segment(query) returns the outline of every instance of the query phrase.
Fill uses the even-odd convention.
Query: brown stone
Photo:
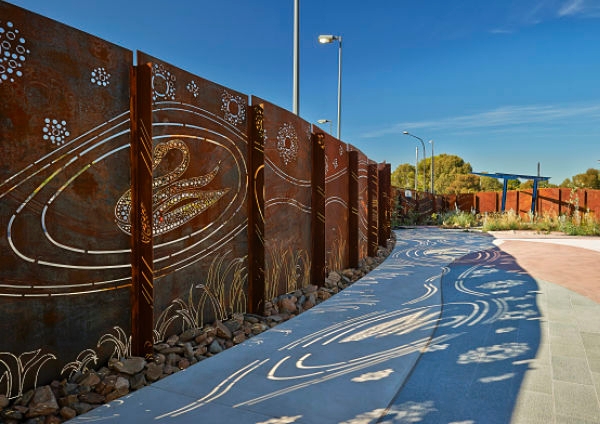
[[[63,406],[60,410],[60,416],[66,420],[69,420],[75,417],[77,414],[75,410],[69,407],[65,406]]]
[[[89,393],[85,393],[78,396],[79,401],[91,404],[100,404],[104,403],[106,397],[98,393],[92,392]]]
[[[252,333],[255,334],[259,334],[269,329],[269,326],[262,322],[261,322],[254,324],[252,327]]]
[[[83,386],[88,386],[92,387],[99,383],[101,380],[97,373],[93,371],[90,371],[85,374],[84,375],[83,379],[78,383]]]
[[[132,357],[130,358],[126,358],[119,361],[115,361],[109,362],[109,367],[114,370],[121,373],[132,375],[136,374],[140,372],[145,368],[146,362],[144,358],[140,357]]]
[[[72,406],[74,407],[73,408],[77,413],[77,415],[81,415],[86,413],[93,409],[93,406],[87,403],[83,402],[79,402]]]
[[[179,337],[179,341],[182,342],[187,342],[194,339],[201,334],[203,334],[203,330],[199,328],[194,328],[184,331]]]
[[[195,339],[195,342],[199,345],[205,344],[207,339],[207,334],[204,332],[200,333]]]
[[[71,394],[66,396],[59,399],[58,402],[60,407],[70,407],[75,403],[79,401],[79,396],[75,394]]]
[[[29,404],[29,409],[27,413],[27,417],[34,417],[53,414],[59,410],[59,407],[53,392],[49,386],[41,386],[36,389],[32,399]]]
[[[0,409],[4,409],[5,407],[9,405],[9,401],[7,397],[4,395],[0,395]]]
[[[152,362],[148,364],[145,373],[146,377],[148,380],[153,382],[159,380],[163,373],[163,365]]]
[[[293,297],[285,297],[279,300],[278,305],[280,312],[289,313],[295,313],[297,310],[296,302],[297,300],[295,296],[291,296]]]
[[[244,332],[243,331],[241,332],[236,333],[233,338],[233,343],[235,344],[239,344],[245,341],[246,340],[246,336]]]
[[[59,417],[54,415],[49,415],[47,416],[46,416],[43,422],[45,424],[58,424],[62,423],[63,420]]]
[[[232,337],[232,333],[230,329],[220,321],[216,321],[214,324],[216,331],[217,338],[218,337],[220,337],[225,339],[229,339]]]
[[[189,360],[187,358],[183,358],[179,360],[177,365],[180,370],[186,369],[187,368],[191,365]]]

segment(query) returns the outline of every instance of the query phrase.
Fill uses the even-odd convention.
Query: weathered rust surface
[[[0,40],[4,55],[0,59],[0,309],[13,319],[0,322],[0,358],[0,393],[15,399],[23,390],[57,377],[66,363],[63,376],[92,362],[96,355],[102,363],[111,355],[150,355],[153,344],[187,327],[198,327],[214,319],[225,319],[235,312],[260,312],[272,297],[313,283],[322,284],[327,270],[354,267],[367,255],[368,239],[378,231],[378,185],[384,184],[363,153],[317,129],[293,114],[258,98],[250,108],[248,96],[201,78],[141,52],[134,67],[131,51],[0,1]],[[36,364],[37,369],[20,369],[24,362]]]
[[[347,145],[341,141],[328,134],[324,134],[325,150],[325,191],[326,195],[325,212],[325,228],[326,264],[328,270],[341,270],[349,267],[349,223],[350,193],[349,188],[350,174],[348,152]]]
[[[249,106],[250,113],[249,122],[250,127],[249,136],[249,186],[248,230],[249,242],[248,261],[249,265],[248,276],[248,312],[261,314],[264,309],[265,285],[264,209],[264,138],[265,138],[263,109],[258,105]]]
[[[297,288],[310,284],[312,248],[311,232],[312,212],[312,167],[313,149],[311,131],[311,125],[290,112],[261,99],[253,97],[253,105],[261,105],[264,111],[264,127],[266,134],[264,149],[264,177],[265,259],[266,265],[265,274],[266,298],[269,299],[276,295],[288,292]]]
[[[354,146],[349,145],[349,150],[357,152],[358,158],[357,180],[358,184],[358,239],[359,261],[365,259],[368,255],[368,235],[369,231],[368,216],[369,200],[368,189],[368,168],[369,160],[365,154]]]
[[[151,94],[152,70],[149,64],[131,67],[131,111],[130,115],[131,121],[130,155],[131,167],[131,200],[130,207],[132,258],[131,318],[132,344],[132,354],[138,356],[150,356],[153,352],[153,326],[147,324],[153,323],[154,297],[153,258],[153,229],[151,220],[153,206],[152,171],[152,103]]]
[[[392,210],[391,197],[391,164],[385,163],[380,163],[378,166],[378,178],[379,182],[378,203],[379,208],[378,211],[379,216],[378,241],[379,245],[385,247],[387,246],[387,241],[391,236],[391,214]]]
[[[325,168],[325,135],[322,131],[312,135],[312,194],[311,205],[312,219],[311,230],[312,234],[311,259],[311,282],[319,285],[323,285],[326,275],[326,260],[325,221],[326,217]]]
[[[368,208],[367,213],[368,235],[368,256],[374,257],[377,256],[378,244],[378,195],[378,176],[377,163],[371,161],[367,164],[368,180],[367,178],[368,188]]]
[[[348,256],[349,267],[358,268],[360,254],[359,243],[359,236],[360,232],[359,225],[359,152],[354,150],[349,149],[348,152],[348,224],[348,243],[349,247]]]
[[[13,385],[8,397],[17,395],[20,385],[17,359],[24,352],[33,352],[48,359],[40,365],[39,382],[57,376],[66,363],[73,361],[87,348],[95,348],[101,336],[117,326],[130,334],[129,289],[131,281],[129,236],[115,224],[115,204],[130,185],[129,149],[129,73],[133,52],[4,2],[0,2],[0,38],[3,56],[0,66],[0,219],[0,309],[6,319],[0,320],[0,352],[9,369],[0,368],[0,393],[6,393],[7,382]],[[102,346],[98,351],[101,358],[113,349]],[[27,369],[29,378],[35,377],[37,370]],[[34,382],[27,380],[23,387],[30,387]]]
[[[248,180],[247,157],[248,153],[247,96],[194,75],[144,53],[138,52],[138,64],[149,63],[152,69],[151,100],[152,98],[153,168],[153,208],[152,213],[154,260],[154,318],[156,324],[175,311],[174,301],[184,302],[199,311],[199,315],[205,319],[225,319],[229,313],[246,311],[247,262],[248,242],[247,226]]]
[[[481,213],[492,212],[496,212],[499,208],[499,193],[495,192],[479,192],[476,196],[476,200],[477,204],[476,209]]]

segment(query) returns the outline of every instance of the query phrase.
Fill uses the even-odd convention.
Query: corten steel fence
[[[426,222],[428,217],[435,212],[441,213],[456,210],[480,213],[492,213],[501,211],[502,192],[482,192],[432,196],[431,194],[401,189],[392,187],[393,202],[392,209],[394,208],[398,222],[410,222],[417,223]],[[538,194],[535,209],[535,214],[554,216],[571,215],[577,210],[583,213],[590,212],[597,216],[600,211],[600,190],[588,189],[554,188],[543,188],[538,190]],[[522,216],[526,216],[531,213],[532,190],[507,190],[505,211],[513,211]]]
[[[322,284],[327,271],[355,266],[390,238],[390,165],[375,163],[357,149],[334,138],[295,115],[264,100],[231,90],[138,51],[136,65],[131,51],[1,1],[0,6],[0,41],[4,54],[0,59],[0,311],[0,393],[14,399],[33,386],[97,365],[114,356],[151,354],[152,345],[179,331],[240,312],[262,312],[266,302],[276,296],[310,284]]]

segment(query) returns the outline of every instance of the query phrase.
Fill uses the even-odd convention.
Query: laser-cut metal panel
[[[264,127],[266,135],[264,154],[265,167],[264,174],[265,229],[266,283],[267,299],[274,295],[291,291],[310,283],[311,257],[311,204],[312,190],[311,186],[312,154],[311,125],[290,112],[263,100],[253,97],[253,104],[261,104],[264,110]]]
[[[115,224],[115,207],[119,198],[129,189],[129,72],[133,52],[4,2],[0,2],[0,43],[2,51],[0,62],[0,214],[0,306],[4,319],[0,320],[0,355],[11,358],[8,379],[12,381],[11,397],[19,387],[15,358],[24,352],[37,350],[49,360],[40,365],[40,382],[58,375],[64,364],[75,360],[84,349],[95,348],[100,337],[117,325],[129,333],[129,293],[131,278],[129,236]],[[5,393],[7,380],[0,379],[0,393]],[[30,377],[36,375],[36,370],[27,370]],[[29,387],[35,382],[27,380],[24,387]]]
[[[379,184],[377,168],[377,163],[370,160],[367,166],[368,174],[368,252],[368,256],[374,257],[377,255],[378,243],[378,229],[379,221],[378,210],[379,206],[378,201],[378,192]]]
[[[479,213],[494,212],[498,211],[498,192],[480,192],[476,194],[477,204],[477,210]]]
[[[544,214],[546,213],[551,216],[559,216],[561,213],[561,205],[560,188],[544,188],[539,190],[538,198],[539,202],[540,212]]]
[[[387,246],[387,241],[391,236],[391,215],[392,211],[391,200],[391,164],[385,163],[386,162],[378,164],[378,174],[379,188],[378,195],[379,207],[378,211],[379,217],[378,242],[380,246]]]
[[[368,166],[369,160],[365,154],[354,146],[349,145],[349,149],[358,152],[358,189],[359,233],[358,243],[359,253],[359,260],[365,259],[368,255],[368,234],[369,230],[368,219],[368,211],[369,207],[368,202]]]
[[[244,311],[246,303],[247,235],[247,156],[248,152],[247,119],[247,96],[201,78],[143,53],[138,53],[138,63],[152,63],[154,190],[153,201],[155,321],[177,298],[188,303],[188,294],[192,292],[192,306],[202,310],[204,317],[223,319],[227,313]],[[210,302],[212,296],[218,301]]]
[[[600,190],[594,189],[586,189],[585,192],[586,196],[586,200],[584,209],[585,211],[589,210],[590,212],[594,213],[597,218],[600,213]]]
[[[348,152],[347,144],[328,134],[325,134],[325,182],[326,204],[325,209],[326,213],[325,226],[326,263],[329,270],[340,270],[349,267],[348,252],[348,241],[349,193],[349,171]]]

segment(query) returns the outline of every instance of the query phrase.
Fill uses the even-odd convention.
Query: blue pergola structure
[[[513,174],[495,173],[492,174],[483,172],[478,173],[473,171],[471,174],[499,179],[503,179],[503,189],[502,196],[501,211],[504,212],[505,211],[507,188],[509,180],[518,179],[533,180],[533,187],[531,207],[531,212],[535,214],[535,207],[537,198],[538,186],[538,181],[547,181],[552,177],[534,176]]]

